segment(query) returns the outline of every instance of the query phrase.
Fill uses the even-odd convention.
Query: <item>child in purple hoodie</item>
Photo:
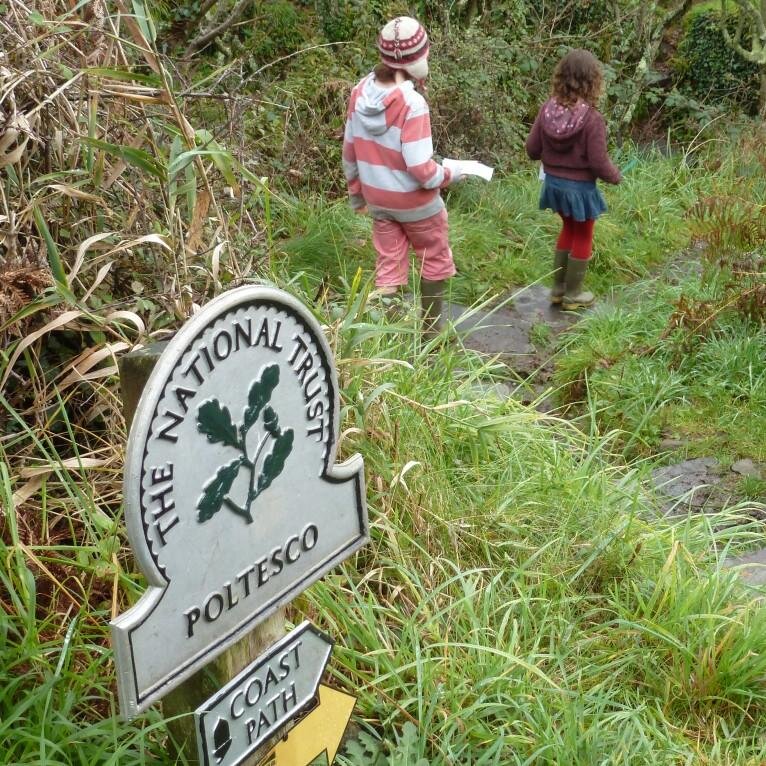
[[[582,290],[582,285],[592,253],[593,231],[596,218],[608,209],[596,183],[597,178],[612,184],[620,184],[621,173],[611,161],[607,153],[605,120],[595,107],[603,89],[603,77],[600,63],[589,51],[575,48],[558,63],[553,76],[552,96],[540,109],[526,142],[527,155],[534,160],[542,160],[545,177],[539,205],[540,209],[553,209],[562,219],[563,225],[556,244],[554,263],[554,283],[550,300],[568,310],[589,306],[594,302],[594,294]]]

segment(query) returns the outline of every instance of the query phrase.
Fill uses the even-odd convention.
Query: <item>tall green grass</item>
[[[730,462],[745,456],[762,462],[766,457],[763,435],[766,420],[766,333],[761,325],[733,311],[714,313],[720,285],[691,275],[678,284],[669,284],[660,277],[616,291],[614,302],[607,303],[583,319],[567,336],[567,353],[559,359],[556,380],[569,399],[587,402],[602,429],[621,429],[627,452],[645,454],[657,449],[663,436],[672,436],[688,442],[688,454],[693,456],[714,455]],[[713,306],[708,312],[712,320],[696,332],[694,327],[673,329],[673,317],[681,297]]]
[[[752,543],[761,529],[729,510],[711,522],[691,518],[672,523],[656,518],[641,482],[641,466],[626,464],[616,452],[617,434],[595,437],[568,423],[483,392],[480,383],[495,374],[491,365],[457,347],[429,353],[408,330],[394,331],[371,315],[364,287],[353,287],[350,296],[323,309],[338,354],[344,429],[341,453],[360,451],[365,457],[373,539],[370,545],[300,598],[290,618],[310,617],[338,639],[331,670],[334,682],[359,695],[357,723],[363,730],[340,763],[512,764],[535,763],[757,763],[766,753],[754,732],[766,722],[766,611],[720,563],[726,555]],[[52,469],[41,488],[22,504],[12,495],[25,487],[21,477],[2,472],[3,501],[11,540],[3,546],[3,645],[6,691],[1,700],[10,763],[170,763],[164,729],[155,711],[128,726],[116,718],[113,671],[106,627],[113,604],[136,592],[136,581],[122,552],[110,567],[103,543],[121,533],[119,517],[109,516],[119,462],[92,470],[61,462],[66,443],[42,436],[9,412],[19,429],[5,444],[4,460],[18,464],[19,455]],[[33,541],[22,544],[14,531],[33,522],[41,524]],[[83,438],[70,423],[73,444]]]
[[[542,279],[552,271],[552,252],[561,221],[551,211],[538,211],[539,184],[535,163],[525,163],[517,172],[496,178],[490,183],[470,178],[444,193],[450,221],[450,241],[459,274],[450,286],[455,297],[469,304],[487,295],[501,294],[510,288]],[[604,186],[603,190],[611,210],[597,224],[590,283],[600,292],[648,275],[652,269],[689,244],[691,232],[686,214],[699,197],[714,185],[706,173],[690,167],[684,155],[667,157],[655,151],[624,150],[624,157],[637,156],[638,162],[619,187]],[[369,221],[353,214],[343,200],[334,204],[301,204],[281,215],[281,225],[288,238],[283,248],[289,265],[337,287],[348,282],[358,265],[371,275],[374,265],[374,252],[369,235]],[[719,169],[718,179],[726,179],[733,169]]]
[[[117,465],[90,470],[57,454],[68,450],[63,439],[32,427],[0,397],[3,415],[11,420],[15,431],[0,443],[0,499],[2,531],[0,577],[0,732],[3,763],[53,766],[105,764],[116,766],[166,762],[161,743],[162,719],[155,710],[129,727],[118,721],[113,661],[108,639],[108,624],[114,605],[126,603],[117,586],[135,592],[132,576],[125,572],[124,534],[119,517],[110,516],[112,482],[117,479]],[[61,419],[71,438],[76,434],[63,405],[53,416]],[[23,464],[40,472],[25,476],[20,470]],[[74,441],[68,445],[76,454],[79,446]]]
[[[575,424],[498,397],[484,384],[497,378],[497,366],[457,345],[423,347],[411,317],[387,326],[374,310],[368,292],[373,260],[368,223],[338,203],[298,201],[273,212],[273,280],[315,307],[336,351],[342,395],[342,454],[360,451],[365,457],[373,542],[297,601],[290,619],[311,618],[338,639],[330,673],[335,683],[359,695],[356,722],[361,731],[340,762],[388,764],[756,764],[766,758],[766,619],[761,594],[749,591],[723,565],[724,558],[757,543],[764,531],[747,503],[710,518],[660,519],[643,481],[647,466],[635,445],[650,444],[661,405],[699,402],[688,393],[710,381],[753,418],[764,398],[760,337],[730,328],[705,340],[692,361],[669,345],[631,360],[628,350],[657,344],[680,288],[653,283],[625,293],[620,306],[597,310],[570,335],[560,362],[561,384],[580,388],[583,418]],[[23,764],[171,764],[166,731],[157,709],[129,724],[118,721],[107,625],[112,614],[134,600],[143,586],[125,547],[120,501],[122,426],[114,379],[84,380],[57,396],[31,351],[22,360],[32,390],[47,402],[42,412],[20,411],[0,400],[6,424],[0,447],[1,554],[0,655],[3,670],[0,717],[5,762]],[[534,211],[538,182],[523,171],[493,186],[465,183],[448,198],[459,276],[454,293],[465,300],[545,276],[556,224],[552,216]],[[625,186],[610,193],[613,214],[599,224],[597,288],[637,279],[690,238],[684,211],[711,181],[679,160],[648,157]]]
[[[763,531],[739,507],[710,520],[690,518],[672,522],[658,518],[641,481],[641,466],[625,464],[615,452],[616,434],[593,438],[566,423],[486,395],[470,402],[457,400],[448,379],[457,371],[477,384],[486,374],[479,363],[467,372],[455,351],[436,358],[414,357],[411,366],[354,365],[345,370],[346,409],[358,429],[344,443],[344,451],[362,451],[367,463],[373,542],[354,562],[311,589],[302,604],[303,612],[341,639],[332,669],[342,687],[357,690],[367,749],[351,747],[344,763],[396,763],[460,764],[605,763],[757,763],[766,750],[756,734],[766,712],[766,611],[720,563],[726,554],[754,542]],[[368,338],[359,351],[377,361],[408,356],[409,344],[384,335]]]

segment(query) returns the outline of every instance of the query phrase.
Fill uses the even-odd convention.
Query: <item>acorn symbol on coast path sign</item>
[[[213,737],[214,743],[214,749],[213,754],[216,759],[216,763],[221,763],[231,746],[232,742],[229,725],[227,720],[220,717],[214,729]]]

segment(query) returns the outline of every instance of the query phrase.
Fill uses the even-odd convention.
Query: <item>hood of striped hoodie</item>
[[[382,135],[388,130],[390,126],[395,124],[399,115],[407,106],[405,90],[411,90],[415,87],[411,81],[407,81],[393,88],[384,88],[378,85],[373,74],[365,80],[356,102],[355,111],[364,129],[372,135]]]

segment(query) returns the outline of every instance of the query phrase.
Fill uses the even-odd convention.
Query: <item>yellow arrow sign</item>
[[[321,684],[318,690],[320,704],[290,731],[287,738],[278,744],[264,760],[260,766],[306,766],[323,753],[327,754],[328,766],[332,766],[357,698]]]

